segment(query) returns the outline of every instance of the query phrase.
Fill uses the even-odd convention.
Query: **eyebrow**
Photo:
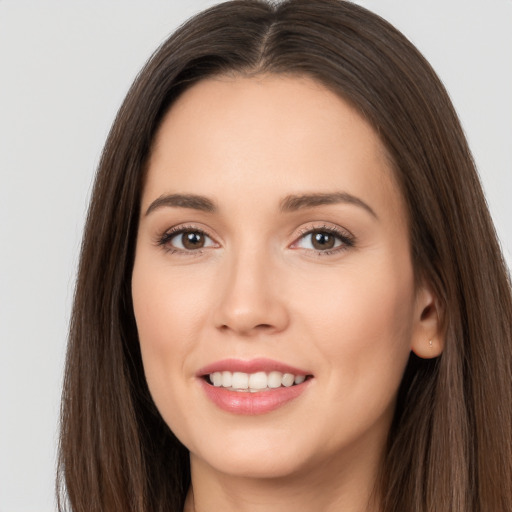
[[[359,198],[348,193],[344,192],[337,192],[333,193],[320,193],[296,195],[290,195],[284,198],[280,203],[280,212],[292,212],[306,208],[311,208],[325,205],[342,203],[351,204],[362,208],[365,210],[377,219],[378,217],[374,210],[369,205]]]
[[[171,194],[167,195],[162,195],[152,202],[146,211],[145,216],[149,215],[153,211],[162,207],[176,207],[193,209],[210,213],[215,213],[217,210],[215,203],[206,197],[193,194]]]
[[[374,217],[378,218],[374,210],[366,203],[357,197],[345,192],[336,192],[334,193],[320,193],[293,195],[289,195],[280,201],[279,208],[281,212],[286,213],[297,211],[303,209],[316,207],[325,205],[342,203],[355,205],[364,209]],[[193,209],[210,213],[218,212],[218,208],[212,200],[204,196],[193,194],[169,194],[167,195],[162,195],[152,202],[146,211],[145,216],[149,215],[153,211],[162,207],[173,207]]]

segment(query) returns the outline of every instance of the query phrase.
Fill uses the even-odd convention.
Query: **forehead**
[[[403,206],[386,151],[372,127],[345,101],[326,87],[307,77],[264,75],[253,77],[216,77],[201,81],[184,92],[167,113],[156,135],[149,163],[143,203],[164,193],[189,192],[224,197],[252,199],[259,205],[261,201],[307,191],[323,192],[341,189],[403,214]]]

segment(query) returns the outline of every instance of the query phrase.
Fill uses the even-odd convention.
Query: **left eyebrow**
[[[152,202],[145,213],[146,216],[158,209],[164,207],[172,207],[193,209],[211,213],[217,212],[217,208],[214,202],[207,198],[208,197],[192,194],[171,194],[167,195],[162,195]]]
[[[295,195],[286,196],[280,203],[280,212],[293,212],[305,208],[310,208],[325,205],[342,203],[355,205],[362,208],[372,215],[374,218],[378,219],[377,214],[369,205],[359,198],[348,193],[344,192],[336,192],[334,193],[319,193]]]

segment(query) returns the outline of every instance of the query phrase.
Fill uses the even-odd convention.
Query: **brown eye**
[[[324,227],[326,228],[321,228],[313,229],[307,232],[303,233],[301,237],[293,244],[293,247],[316,252],[318,254],[333,254],[348,248],[354,246],[354,239],[352,235],[347,232],[343,232],[338,229]]]
[[[320,231],[315,231],[310,234],[311,238],[311,242],[313,247],[318,250],[326,250],[334,248],[335,244],[335,237],[331,234],[326,232]]]
[[[197,232],[184,232],[181,236],[181,241],[184,248],[190,250],[198,249],[204,247],[205,241],[205,237],[203,233]]]
[[[201,230],[188,228],[179,228],[166,233],[165,233],[159,241],[159,245],[167,247],[170,250],[175,250],[179,252],[191,252],[200,250],[204,248],[215,247],[216,245],[214,241],[205,233]]]

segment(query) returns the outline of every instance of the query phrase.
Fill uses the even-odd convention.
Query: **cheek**
[[[401,266],[383,256],[373,261],[339,272],[335,278],[326,279],[324,288],[318,281],[304,289],[303,317],[308,317],[306,329],[310,338],[316,340],[316,348],[323,359],[329,361],[331,379],[339,386],[350,385],[356,398],[359,389],[361,394],[369,392],[371,385],[377,390],[382,389],[389,397],[396,391],[409,356],[413,325],[414,303],[414,291],[412,266],[406,261]]]
[[[174,400],[172,391],[177,390],[185,381],[193,376],[188,361],[198,339],[197,334],[202,324],[200,312],[201,291],[192,285],[189,279],[181,279],[179,273],[171,273],[165,265],[145,257],[145,254],[137,254],[132,277],[132,290],[133,304],[146,380],[154,400],[159,409],[162,404],[168,404],[171,411]],[[160,412],[165,416],[165,409]]]
[[[208,291],[204,286],[197,286],[205,280],[196,272],[191,272],[190,268],[185,266],[181,269],[170,269],[164,258],[158,259],[151,255],[146,256],[143,250],[136,258],[132,278],[132,294],[135,314],[141,345],[151,345],[156,350],[162,352],[174,352],[181,349],[186,349],[188,343],[192,343],[193,337],[186,335],[197,331],[203,321],[201,314]]]
[[[303,288],[302,329],[307,339],[312,340],[310,350],[322,371],[319,375],[318,384],[323,391],[324,400],[318,402],[311,414],[324,417],[322,436],[324,444],[321,450],[331,450],[349,439],[356,440],[361,433],[379,430],[387,432],[394,410],[395,399],[410,352],[414,300],[412,271],[408,272],[407,266],[396,272],[394,266],[386,266],[385,259],[379,265],[363,266],[339,273],[338,277],[325,280],[326,289],[318,286],[319,281]],[[368,268],[375,271],[369,275]]]
[[[166,358],[171,348],[171,339],[168,325],[181,325],[176,322],[175,308],[169,307],[175,300],[173,289],[162,282],[161,276],[155,268],[136,262],[132,278],[132,293],[134,310],[142,353],[145,365],[150,356]]]

